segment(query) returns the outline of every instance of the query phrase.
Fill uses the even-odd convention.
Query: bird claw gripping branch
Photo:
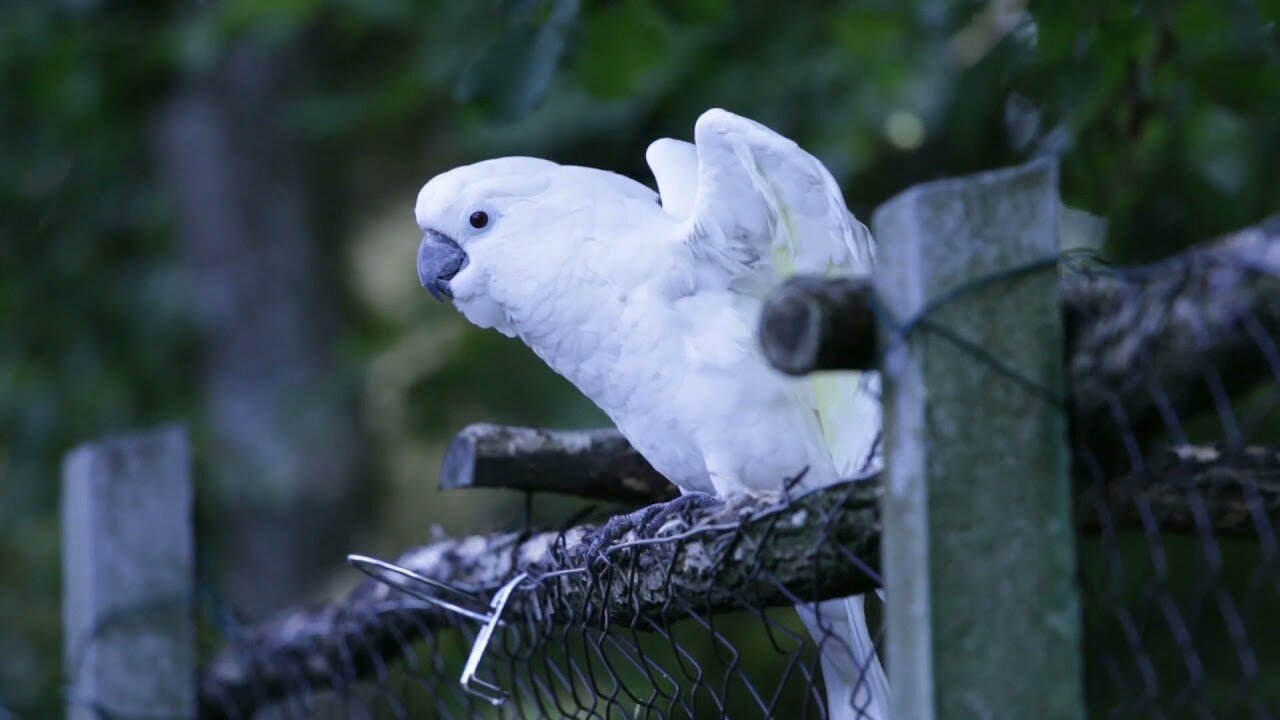
[[[628,545],[619,542],[627,533],[634,532],[638,539],[653,538],[668,522],[677,517],[683,518],[687,526],[693,524],[688,514],[694,511],[723,504],[722,500],[711,494],[698,492],[688,492],[669,501],[651,505],[629,513],[613,516],[597,531],[587,547],[585,555],[587,567],[608,566],[610,551],[621,549]]]

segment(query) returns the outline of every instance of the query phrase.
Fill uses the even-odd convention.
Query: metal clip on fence
[[[348,563],[373,579],[427,603],[482,623],[464,667],[460,682],[465,690],[496,706],[504,702],[508,694],[496,685],[477,677],[478,668],[491,641],[494,630],[504,623],[501,617],[515,588],[529,576],[521,572],[499,588],[491,600],[486,602],[483,598],[449,584],[426,577],[407,568],[366,556],[352,554],[347,557]],[[425,592],[422,585],[458,599],[453,601]]]
[[[496,592],[490,604],[492,615],[478,633],[464,667],[460,682],[465,690],[484,699],[495,706],[503,703],[508,695],[505,691],[495,685],[477,677],[476,673],[491,640],[493,632],[498,625],[502,624],[501,616],[514,589],[528,577],[527,573],[520,573],[505,584]]]
[[[407,568],[366,556],[351,554],[346,558],[349,564],[375,580],[430,604],[483,623],[488,623],[491,617],[488,611],[490,605],[487,600],[449,584],[429,578]],[[456,602],[425,592],[420,586],[428,587],[457,598]]]

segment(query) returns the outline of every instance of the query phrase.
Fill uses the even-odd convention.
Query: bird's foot
[[[681,516],[687,516],[690,512],[720,505],[724,502],[718,497],[709,493],[697,492],[689,492],[669,501],[645,508],[650,512],[645,522],[639,530],[639,534],[646,537],[654,537],[665,524],[674,517]],[[684,518],[686,525],[692,525],[688,518]]]
[[[625,536],[633,531],[640,538],[651,538],[673,517],[686,514],[690,511],[721,504],[721,499],[708,493],[690,492],[669,501],[648,506],[632,512],[611,517],[592,537],[584,554],[590,566],[608,565],[608,551]]]
[[[609,562],[607,555],[609,549],[628,533],[642,526],[647,517],[645,513],[651,508],[647,507],[636,511],[610,517],[606,523],[595,531],[590,540],[585,552],[585,556],[588,567],[607,566]]]

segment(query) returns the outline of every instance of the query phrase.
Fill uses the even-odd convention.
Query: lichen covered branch
[[[1217,368],[1231,384],[1241,388],[1276,376],[1261,346],[1280,329],[1280,217],[1153,265],[1134,269],[1063,273],[1061,293],[1068,344],[1067,364],[1073,415],[1083,423],[1121,414],[1135,425],[1151,413],[1163,398],[1191,402],[1206,368]],[[765,356],[780,370],[794,374],[837,369],[875,369],[874,333],[869,331],[875,308],[873,293],[864,279],[795,277],[785,283],[765,305],[759,334]]]
[[[691,511],[650,538],[625,537],[591,572],[561,572],[588,567],[586,552],[596,531],[592,526],[526,535],[507,533],[442,540],[406,553],[395,562],[428,577],[485,595],[521,571],[534,578],[512,601],[512,616],[575,607],[576,622],[645,627],[647,622],[679,618],[695,608],[699,614],[778,606],[869,591],[878,586],[880,527],[878,478],[874,477],[786,498],[775,495],[743,500],[727,507]],[[459,624],[457,617],[415,601],[385,585],[368,580],[343,599],[327,607],[293,610],[234,638],[206,667],[201,684],[201,706],[209,717],[232,717],[295,688],[330,682],[333,677],[370,676],[407,650],[408,645]],[[1186,447],[1166,452],[1140,475],[1077,488],[1077,523],[1083,534],[1141,529],[1153,520],[1162,532],[1252,535],[1267,532],[1280,514],[1280,451],[1253,448],[1231,453],[1215,447]]]

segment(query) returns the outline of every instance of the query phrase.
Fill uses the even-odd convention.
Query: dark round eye
[[[487,226],[489,222],[489,218],[488,214],[482,211],[476,211],[471,214],[469,218],[469,222],[472,227],[477,229],[481,229]]]

